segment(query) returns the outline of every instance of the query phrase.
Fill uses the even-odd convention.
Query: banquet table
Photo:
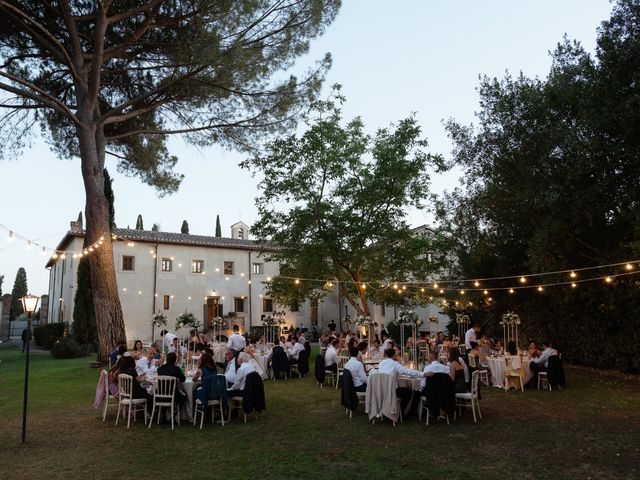
[[[488,366],[491,372],[492,380],[492,386],[500,388],[504,388],[504,383],[506,366],[505,357],[489,357],[487,360]],[[528,383],[532,378],[533,376],[529,365],[531,360],[528,356],[521,357],[517,356],[512,358],[516,358],[516,362],[520,360],[524,373],[522,379],[524,384]],[[513,366],[517,368],[517,364]]]
[[[193,383],[191,376],[187,376],[185,382],[181,386],[183,390],[186,395],[186,400],[181,408],[180,412],[180,416],[181,420],[185,420],[189,422],[193,422],[193,414],[194,398],[197,387],[202,383],[198,381]]]
[[[398,377],[397,384],[399,388],[409,388],[415,391],[421,390],[421,382],[422,378],[406,376],[404,375],[399,375]]]

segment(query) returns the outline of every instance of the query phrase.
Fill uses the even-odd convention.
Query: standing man
[[[336,328],[336,324],[334,320],[330,320],[332,321],[328,324],[328,327],[331,332],[335,332]]]
[[[246,347],[246,341],[245,337],[239,334],[239,326],[234,324],[233,329],[233,334],[229,337],[227,347],[235,352],[236,358],[240,352]]]
[[[25,349],[27,344],[30,340],[29,336],[29,332],[28,329],[25,328],[22,333],[21,335],[22,343],[22,353],[25,353]]]
[[[163,352],[169,351],[173,344],[173,340],[177,338],[177,337],[178,336],[173,333],[166,330],[162,330],[160,333],[161,337],[163,337],[164,341],[163,346]]]
[[[471,342],[475,342],[478,343],[477,336],[481,328],[479,323],[474,322],[472,327],[465,333],[465,346],[467,354],[472,349]]]

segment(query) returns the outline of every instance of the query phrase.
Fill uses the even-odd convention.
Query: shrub
[[[57,341],[61,339],[64,335],[65,325],[63,322],[56,322],[34,327],[33,330],[33,337],[37,345],[45,349],[51,349]]]
[[[65,337],[56,342],[51,351],[52,356],[59,359],[75,358],[88,356],[91,352],[91,345],[87,344],[79,344],[71,337]]]

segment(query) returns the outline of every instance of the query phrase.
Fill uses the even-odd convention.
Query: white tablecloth
[[[488,357],[488,365],[491,372],[492,380],[492,386],[500,388],[504,388],[504,376],[506,368],[505,357]],[[533,376],[529,366],[531,359],[528,357],[515,357],[516,364],[521,359],[522,366],[524,370],[523,383],[525,384],[529,382]],[[517,368],[517,365],[513,364],[514,368]]]
[[[403,388],[409,388],[415,391],[421,390],[421,378],[405,376],[403,375],[399,375],[397,383],[398,387]]]
[[[225,361],[225,354],[227,350],[227,346],[215,346],[212,348],[214,355],[214,361],[218,363],[224,363]]]

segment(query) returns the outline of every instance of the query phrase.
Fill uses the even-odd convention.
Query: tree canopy
[[[160,195],[176,191],[183,177],[175,168],[177,158],[167,150],[167,135],[182,134],[188,142],[199,146],[215,144],[243,150],[254,149],[264,137],[295,127],[297,116],[317,94],[331,61],[328,54],[301,76],[292,74],[295,61],[308,51],[310,41],[320,35],[337,14],[340,0],[258,0],[247,2],[231,2],[223,0],[123,0],[42,2],[34,0],[0,1],[0,107],[7,112],[0,119],[0,154],[17,154],[37,134],[42,134],[61,158],[80,157],[87,204],[85,209],[89,243],[103,239],[103,247],[90,256],[91,272],[100,351],[99,358],[105,360],[111,348],[126,336],[119,299],[111,243],[108,203],[104,190],[105,156],[115,157],[120,171],[155,187]]]
[[[315,103],[315,116],[307,121],[307,130],[300,136],[293,134],[269,143],[263,153],[257,154],[243,162],[242,166],[261,176],[260,196],[257,200],[259,219],[252,227],[253,234],[261,241],[276,243],[279,249],[268,256],[281,263],[280,275],[269,284],[270,293],[278,303],[289,305],[307,298],[320,298],[335,281],[340,284],[342,293],[358,312],[369,315],[368,301],[389,281],[425,279],[445,263],[444,243],[436,231],[420,234],[411,229],[406,220],[408,207],[424,208],[429,195],[429,171],[442,171],[445,167],[442,158],[426,152],[427,144],[414,117],[403,119],[392,127],[379,129],[373,136],[366,134],[360,117],[343,123],[340,107],[343,98],[338,95],[334,99]]]
[[[441,205],[442,224],[451,227],[452,236],[458,240],[459,275],[467,279],[559,270],[608,264],[635,259],[640,253],[640,202],[638,183],[640,176],[640,111],[637,107],[640,96],[640,1],[624,0],[617,3],[610,19],[599,28],[595,55],[590,55],[577,43],[564,38],[553,54],[551,71],[545,80],[508,75],[500,80],[483,77],[480,87],[480,107],[477,126],[467,127],[452,121],[447,125],[455,146],[454,159],[464,170],[462,186]],[[636,277],[618,278],[611,289],[601,283],[550,289],[542,295],[535,291],[493,296],[498,300],[483,312],[489,326],[497,326],[500,314],[511,308],[521,313],[525,332],[535,339],[546,335],[567,348],[568,358],[592,364],[638,369],[638,335],[626,320],[640,315],[640,299]],[[625,344],[605,359],[592,356],[603,338],[626,338]]]
[[[21,298],[28,294],[27,276],[26,271],[23,267],[20,267],[17,272],[11,294],[10,320],[14,320],[23,313]]]

